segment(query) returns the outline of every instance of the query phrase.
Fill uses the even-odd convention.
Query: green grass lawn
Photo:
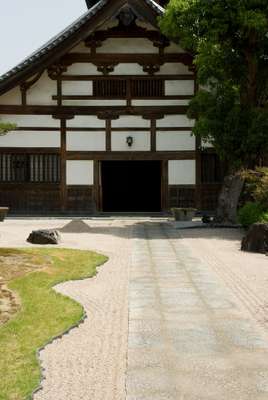
[[[0,400],[17,400],[28,399],[30,395],[39,384],[41,373],[36,351],[54,337],[61,334],[80,321],[83,316],[83,309],[81,305],[74,301],[55,292],[52,288],[56,284],[64,281],[81,279],[93,276],[96,272],[96,267],[104,263],[108,258],[92,252],[66,249],[37,248],[24,250],[0,249],[0,277],[8,276],[8,287],[19,295],[21,307],[15,316],[5,324],[0,327]],[[13,270],[9,265],[14,265]]]

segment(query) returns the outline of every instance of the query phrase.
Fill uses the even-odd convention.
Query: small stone
[[[242,240],[241,250],[244,251],[260,253],[265,254],[268,252],[268,224],[262,223],[256,223],[251,226],[247,234]]]
[[[33,244],[42,244],[40,245],[52,244],[57,245],[60,241],[60,235],[58,231],[56,230],[38,230],[36,231],[32,231],[27,240],[29,242]]]

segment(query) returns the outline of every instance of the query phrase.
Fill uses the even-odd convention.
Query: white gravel
[[[46,347],[40,354],[45,378],[42,383],[43,389],[34,396],[34,400],[126,400],[126,379],[128,332],[128,287],[132,240],[129,240],[133,227],[139,221],[133,220],[86,220],[70,224],[70,220],[22,220],[11,219],[0,225],[0,247],[32,247],[25,241],[31,230],[42,228],[58,228],[65,227],[62,232],[63,240],[59,247],[95,250],[109,256],[109,261],[101,268],[95,278],[74,282],[68,282],[57,286],[56,290],[75,299],[83,305],[88,317],[85,322],[66,335]],[[216,273],[224,285],[230,289],[241,306],[241,311],[247,319],[251,313],[252,321],[256,320],[267,328],[268,314],[268,258],[262,255],[243,253],[239,251],[241,232],[226,229],[218,230],[195,229],[176,232],[182,242],[196,258],[204,261],[207,266],[207,274],[211,270]],[[260,399],[268,398],[266,393]]]

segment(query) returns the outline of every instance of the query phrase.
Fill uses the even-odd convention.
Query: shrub
[[[262,221],[262,219],[263,215],[267,215],[268,213],[265,214],[264,211],[263,207],[260,203],[256,202],[248,202],[239,210],[238,215],[238,220],[241,225],[246,228],[255,223],[258,222]]]
[[[260,204],[264,209],[268,209],[268,167],[259,167],[254,170],[245,170],[242,174],[245,180],[245,186],[243,195],[244,199],[251,200]]]

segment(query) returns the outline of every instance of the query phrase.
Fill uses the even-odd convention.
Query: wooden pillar
[[[202,165],[201,156],[201,142],[200,138],[196,138],[196,154],[195,158],[196,160],[196,183],[195,198],[196,208],[199,210],[203,209],[202,208],[202,182],[201,163]]]
[[[151,119],[151,151],[154,152],[156,151],[156,119]]]
[[[162,185],[162,191],[161,189],[162,194],[161,197],[162,197],[161,201],[162,205],[162,211],[167,211],[169,207],[169,200],[168,202],[169,196],[168,175],[168,160],[163,160],[162,163],[162,182],[161,187]]]
[[[195,207],[199,210],[203,209],[202,208],[202,175],[201,170],[202,166],[201,153],[201,139],[196,137],[195,143],[196,147],[195,155],[196,165],[196,180],[195,201]],[[197,74],[194,70],[195,74],[194,91],[195,96],[199,89],[199,86],[197,80]]]
[[[61,170],[60,191],[61,205],[61,209],[64,213],[67,207],[67,192],[66,171],[66,162],[67,156],[66,135],[66,120],[67,119],[63,118],[60,120],[61,140],[60,156],[61,158]]]
[[[100,161],[98,160],[94,160],[94,192],[93,194],[95,206],[95,212],[99,212],[102,210],[101,191],[100,171]]]
[[[111,119],[106,119],[106,151],[111,151]]]

